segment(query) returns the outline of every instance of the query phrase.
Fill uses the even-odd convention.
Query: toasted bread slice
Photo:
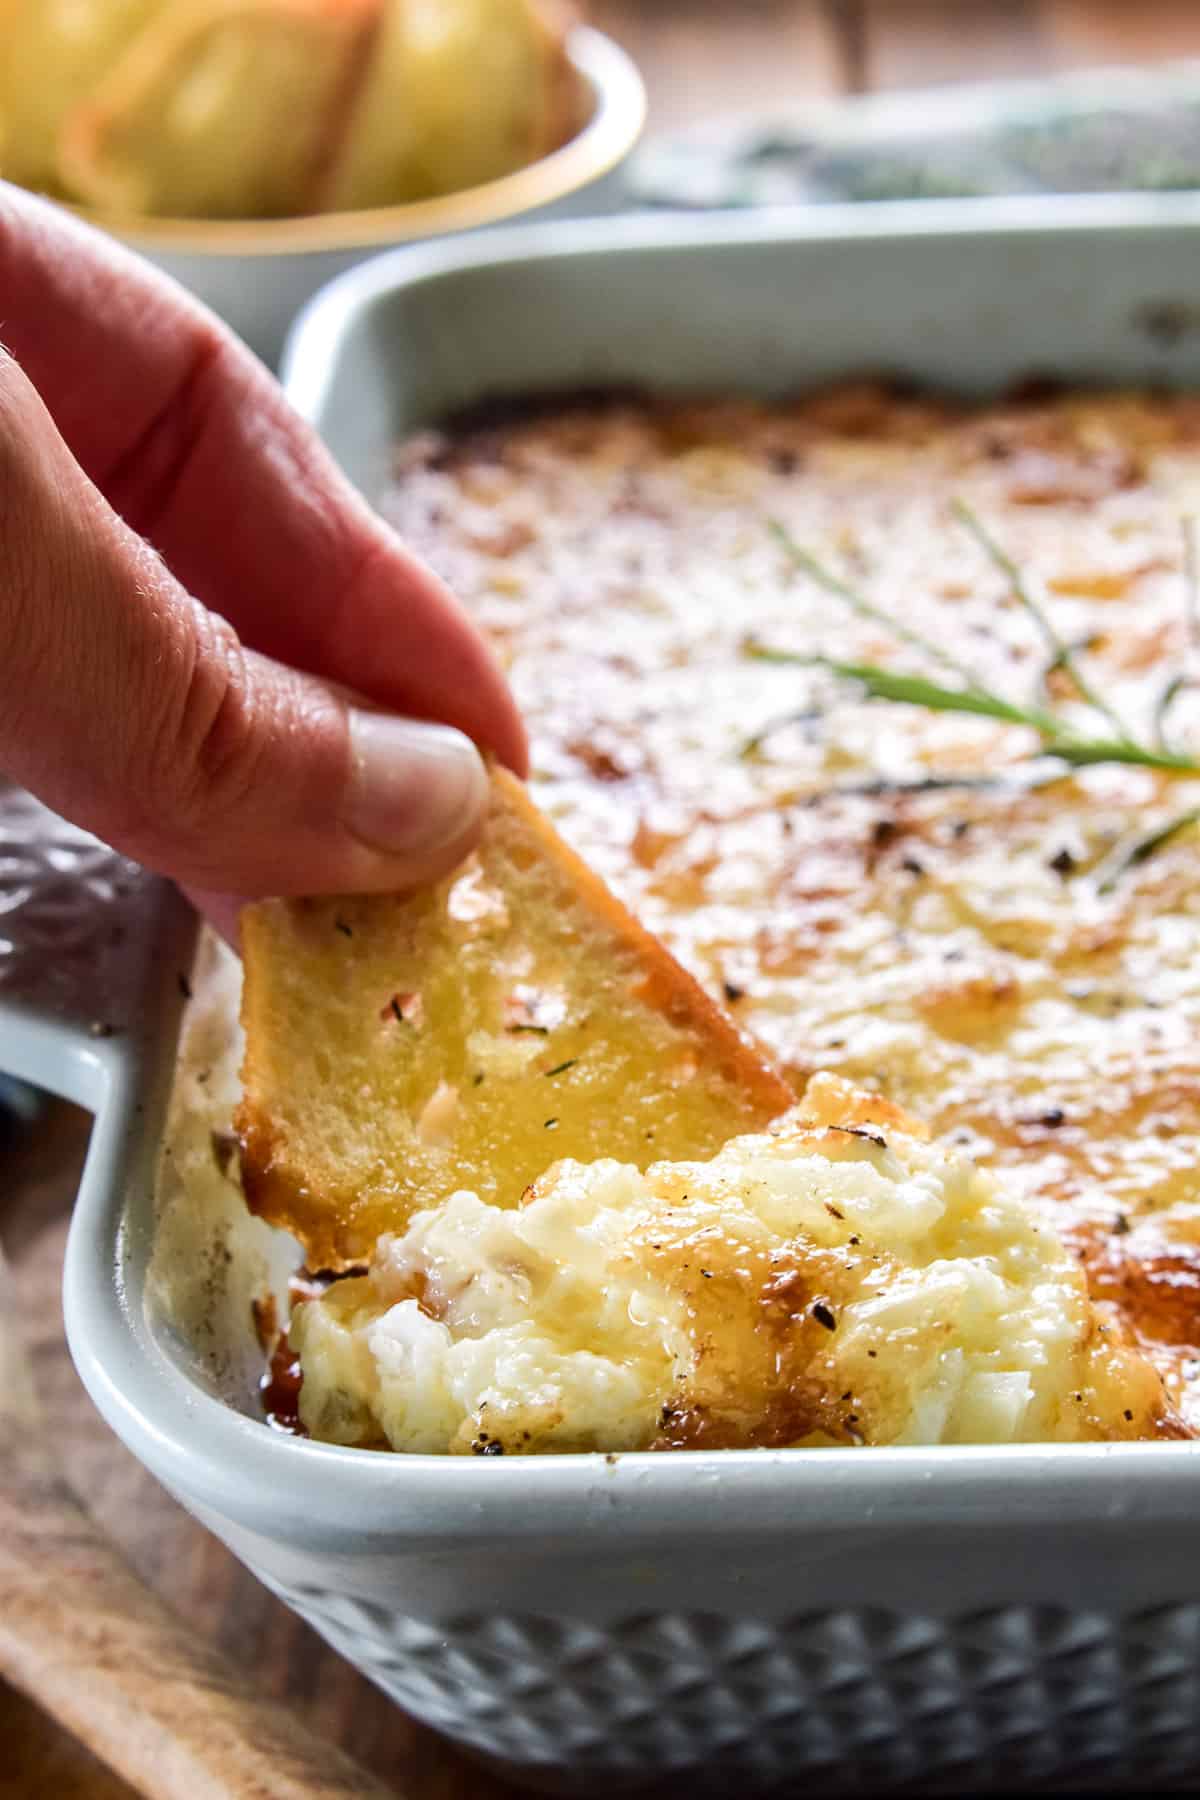
[[[56,160],[60,127],[75,106],[86,100],[142,28],[170,10],[171,0],[73,0],[70,6],[47,4],[47,0],[0,0],[0,117],[3,121],[3,146],[0,152],[0,172],[5,178],[37,190],[62,191]]]
[[[66,189],[89,205],[108,211],[194,217],[268,217],[306,211],[313,203],[367,65],[382,0],[189,0],[170,8],[141,32],[91,95],[64,123],[59,148],[59,172]]]
[[[482,845],[462,869],[432,890],[415,895],[263,902],[243,912],[245,1095],[236,1119],[246,1197],[253,1210],[301,1238],[312,1267],[343,1268],[364,1258],[383,1233],[402,1231],[414,1211],[465,1188],[498,1205],[517,1205],[527,1185],[559,1158],[614,1158],[637,1164],[710,1155],[732,1136],[760,1127],[794,1103],[793,1091],[657,940],[644,930],[550,826],[514,777],[497,771]]]
[[[416,113],[410,101],[412,75],[409,58],[406,14],[403,0],[385,0],[367,74],[341,139],[326,168],[324,182],[319,198],[321,210],[353,209],[398,203],[422,195],[414,193],[414,161],[416,153]]]
[[[572,69],[564,53],[565,17],[544,10],[533,0],[388,0],[368,76],[322,198],[328,208],[358,208],[432,197],[501,177],[548,152],[569,134]]]

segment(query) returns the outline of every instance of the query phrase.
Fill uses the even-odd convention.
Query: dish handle
[[[0,780],[0,1070],[100,1113],[121,1094],[130,1107],[151,1063],[169,1067],[194,949],[195,919],[176,890],[49,811],[21,789]]]

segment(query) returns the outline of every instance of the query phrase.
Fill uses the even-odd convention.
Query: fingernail
[[[436,851],[466,833],[482,813],[487,793],[487,775],[479,752],[466,736],[453,728],[351,709],[350,730],[354,768],[344,810],[345,822],[354,834],[375,848],[393,854],[422,854]]]

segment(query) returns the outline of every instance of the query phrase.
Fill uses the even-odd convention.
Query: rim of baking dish
[[[293,405],[311,421],[324,405],[335,351],[357,316],[390,291],[446,274],[501,262],[507,264],[605,255],[616,249],[680,249],[777,243],[820,244],[842,240],[941,239],[962,235],[1030,237],[1108,232],[1132,239],[1167,228],[1200,230],[1200,193],[1127,193],[789,204],[711,211],[661,209],[587,218],[504,222],[466,237],[392,246],[328,280],[300,309],[290,328],[280,364],[280,378]]]

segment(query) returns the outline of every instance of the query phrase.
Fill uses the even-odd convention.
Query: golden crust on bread
[[[142,29],[165,10],[168,0],[75,0],[70,10],[70,30],[64,30],[63,7],[47,5],[45,0],[0,0],[0,171],[7,180],[51,192],[61,192],[62,180],[58,165],[58,146],[62,127],[76,105],[85,100]]]
[[[496,179],[550,152],[568,137],[575,124],[576,81],[564,48],[566,21],[529,0],[391,0],[385,7],[367,76],[321,192],[323,209],[359,208],[436,196]]]
[[[512,776],[496,770],[484,838],[476,856],[435,889],[418,895],[266,902],[243,912],[245,1062],[243,1101],[237,1117],[245,1192],[252,1209],[301,1238],[312,1267],[342,1268],[366,1256],[382,1233],[402,1230],[412,1212],[463,1187],[510,1206],[553,1157],[614,1155],[642,1166],[658,1158],[709,1154],[733,1134],[763,1125],[790,1105],[795,1095],[755,1048],[553,831]]]
[[[69,6],[37,0],[0,0],[0,174],[109,213],[248,218],[400,204],[501,177],[556,148],[578,127],[579,84],[564,44],[570,15],[551,0],[72,0]]]
[[[562,46],[530,0],[400,0],[406,16],[407,103],[413,114],[413,150],[409,192],[435,195],[467,188],[515,170],[552,148],[553,98],[562,73]]]
[[[135,38],[89,96],[64,123],[57,164],[67,191],[99,210],[195,217],[270,217],[308,210],[331,153],[331,136],[344,125],[378,19],[380,0],[189,0],[164,12]]]
[[[746,634],[794,650],[917,667],[919,660],[790,568],[766,525],[775,517],[827,565],[1018,697],[1037,691],[1043,650],[1001,576],[955,522],[948,502],[962,495],[1025,571],[1065,636],[1084,642],[1096,684],[1146,731],[1167,677],[1185,665],[1188,604],[1182,519],[1200,510],[1200,399],[1191,394],[1043,392],[974,407],[860,381],[772,406],[749,401],[579,400],[415,441],[404,453],[388,516],[451,582],[499,646],[532,731],[537,800],[643,920],[776,1056],[798,1089],[819,1068],[880,1091],[1004,1173],[1084,1254],[1098,1293],[1144,1341],[1189,1417],[1200,1411],[1200,848],[1186,833],[1102,891],[1102,874],[1124,844],[1200,799],[1200,785],[1110,766],[1030,787],[1027,734],[999,724],[874,704],[819,671],[747,660]],[[1200,689],[1177,697],[1168,726],[1178,744],[1200,744]]]

